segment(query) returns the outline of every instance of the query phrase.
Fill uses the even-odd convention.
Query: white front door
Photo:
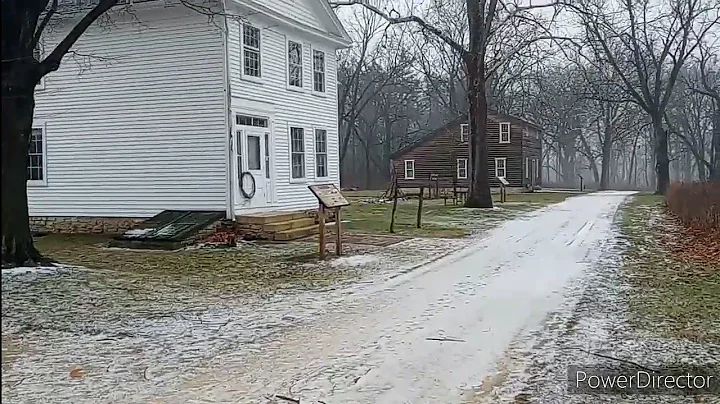
[[[234,164],[235,209],[261,208],[273,202],[271,143],[270,130],[266,127],[260,127],[237,125],[234,132],[233,146]]]

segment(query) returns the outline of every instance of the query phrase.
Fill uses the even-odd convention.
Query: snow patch
[[[338,258],[332,261],[331,264],[333,267],[344,266],[349,266],[351,267],[356,266],[360,266],[377,262],[379,258],[373,255],[355,255],[351,256],[346,256]]]
[[[144,229],[132,229],[125,232],[124,235],[126,237],[141,237],[153,232],[157,229],[153,228],[146,228]]]
[[[57,273],[59,268],[58,267],[44,266],[39,266],[35,267],[25,267],[3,268],[2,271],[2,276],[14,276],[30,274],[44,275]]]

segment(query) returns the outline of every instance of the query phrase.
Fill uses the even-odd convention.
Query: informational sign
[[[499,176],[497,178],[504,186],[508,186],[509,184],[505,177]]]
[[[345,198],[337,187],[333,184],[321,184],[319,185],[313,185],[307,186],[311,191],[326,208],[336,208],[350,205],[349,201]]]

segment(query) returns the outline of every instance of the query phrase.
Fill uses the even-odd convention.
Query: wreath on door
[[[241,174],[240,183],[240,190],[243,196],[247,199],[252,199],[256,192],[256,184],[254,176],[249,172],[246,171]],[[250,189],[246,189],[246,181],[245,180],[247,176],[250,180],[248,182],[250,186],[251,184]]]

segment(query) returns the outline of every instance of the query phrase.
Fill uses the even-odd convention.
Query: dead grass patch
[[[686,243],[677,239],[684,237],[673,220],[665,211],[662,197],[646,195],[635,196],[625,209],[622,230],[631,243],[625,255],[624,272],[631,286],[630,299],[631,321],[638,327],[665,336],[702,342],[720,343],[720,260],[688,260],[677,254],[677,247]]]

